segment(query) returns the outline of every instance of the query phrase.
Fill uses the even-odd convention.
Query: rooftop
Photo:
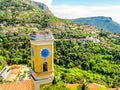
[[[35,40],[39,41],[48,40],[54,40],[54,38],[52,34],[49,30],[42,30],[38,31],[33,31],[32,35],[30,36],[30,40]]]
[[[6,81],[10,81],[11,82],[17,79],[19,72],[20,74],[20,69],[16,69],[18,68],[14,69],[11,69],[5,80]]]
[[[31,71],[30,73],[30,68],[25,65],[11,65],[13,66],[8,66],[4,67],[2,71],[0,72],[0,76],[2,76],[3,80],[4,81],[6,81],[3,83],[11,82],[15,82],[25,80],[29,80],[30,79],[30,75]]]
[[[34,90],[34,84],[32,80],[24,80],[26,81],[12,82],[14,83],[1,84],[0,86],[0,90]]]

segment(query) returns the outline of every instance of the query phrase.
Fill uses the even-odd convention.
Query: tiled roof
[[[95,84],[89,84],[88,86],[89,90],[99,90],[99,85]]]
[[[34,90],[34,84],[32,80],[24,80],[26,81],[12,82],[14,83],[2,84],[0,86],[0,90]]]

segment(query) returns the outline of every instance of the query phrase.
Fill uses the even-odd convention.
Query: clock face
[[[43,58],[47,58],[49,56],[50,52],[48,49],[45,48],[41,50],[41,55]]]

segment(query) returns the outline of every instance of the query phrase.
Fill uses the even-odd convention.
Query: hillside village
[[[32,4],[32,6],[28,1],[27,3],[22,0],[10,0],[8,3],[7,0],[1,0],[0,3],[0,44],[0,68],[1,72],[0,75],[2,76],[0,80],[1,85],[5,85],[2,83],[11,82],[16,82],[27,80],[29,80],[24,82],[25,83],[34,84],[30,81],[29,83],[30,76],[29,78],[29,74],[31,73],[32,64],[31,57],[30,40],[29,37],[33,31],[46,30],[50,30],[53,34],[55,39],[54,44],[54,69],[55,79],[52,85],[49,85],[43,88],[46,90],[68,90],[69,86],[70,87],[74,90],[78,90],[73,88],[78,88],[84,84],[84,80],[85,80],[90,90],[94,89],[90,89],[89,84],[101,89],[95,89],[98,90],[105,90],[109,88],[113,88],[113,90],[117,90],[118,87],[120,87],[119,77],[120,67],[120,34],[112,33],[110,33],[104,30],[90,25],[71,22],[71,21],[61,19],[56,17],[49,13],[47,13]],[[74,87],[70,86],[72,85],[74,86],[75,83],[75,87]],[[32,88],[34,87],[30,87],[28,88]]]

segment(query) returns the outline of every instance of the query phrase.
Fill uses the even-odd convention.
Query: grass
[[[109,90],[105,87],[101,86],[100,85],[98,90]]]

